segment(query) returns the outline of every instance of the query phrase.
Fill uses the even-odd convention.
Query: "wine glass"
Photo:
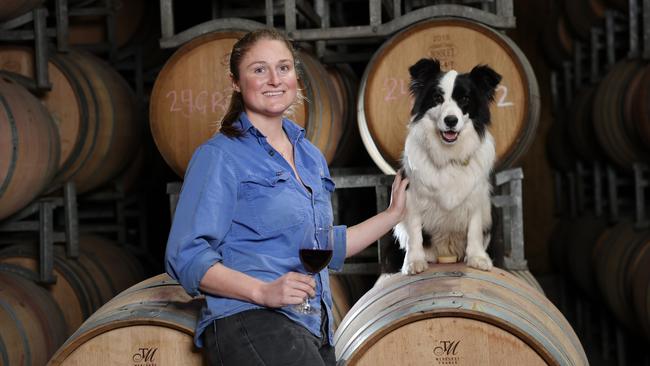
[[[326,226],[324,227],[318,227],[313,230],[307,230],[304,238],[299,247],[299,257],[306,271],[313,276],[319,272],[328,265],[332,257],[333,245],[333,231],[332,226]],[[307,296],[303,302],[295,307],[296,311],[305,314],[313,314],[318,311],[311,305]]]

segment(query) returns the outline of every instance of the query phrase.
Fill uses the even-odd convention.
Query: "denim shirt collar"
[[[283,116],[282,120],[283,128],[292,143],[295,144],[300,138],[304,137],[305,133],[305,129],[292,122]],[[247,116],[246,112],[242,112],[239,117],[238,121],[241,130],[244,134],[249,133],[256,137],[261,138],[267,138],[264,134],[256,128]]]

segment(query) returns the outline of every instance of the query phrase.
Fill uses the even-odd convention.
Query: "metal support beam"
[[[594,193],[593,191],[594,199],[594,211],[596,216],[599,217],[604,214],[603,189],[603,175],[602,170],[601,163],[597,161],[593,161],[593,173]]]
[[[608,193],[609,209],[610,221],[617,222],[619,218],[619,206],[618,185],[618,181],[616,173],[614,169],[610,164],[607,167]]]
[[[67,0],[56,0],[55,5],[56,18],[57,42],[57,50],[60,52],[69,52],[68,35],[69,24],[68,15],[68,4]]]
[[[51,202],[47,200],[41,200],[39,203],[39,218],[41,230],[39,232],[39,281],[48,284],[55,283],[56,279],[53,274],[53,259],[54,255],[53,242],[53,206]]]
[[[493,196],[492,203],[496,208],[501,208],[503,218],[502,222],[504,228],[503,239],[505,250],[503,261],[505,269],[512,270],[528,270],[527,262],[525,258],[524,247],[523,224],[523,206],[522,189],[523,171],[520,167],[499,172],[495,176],[495,185],[505,191],[505,194]]]
[[[643,25],[643,35],[642,33],[643,41],[643,58],[647,60],[650,59],[650,0],[643,0],[642,16],[643,20],[642,19]]]
[[[40,7],[33,10],[34,18],[34,32],[35,50],[34,55],[36,84],[39,89],[44,90],[50,90],[52,86],[49,81],[48,70],[47,63],[48,65],[48,50],[46,28],[47,9]]]
[[[78,258],[79,254],[79,231],[78,216],[76,196],[76,190],[74,182],[66,182],[63,188],[64,192],[64,207],[65,221],[66,243],[66,253],[69,258]]]
[[[603,48],[603,43],[599,40],[603,33],[602,29],[596,27],[592,27],[590,32],[591,40],[590,38],[591,46],[591,66],[590,79],[591,83],[597,83],[601,76],[599,70],[600,61],[599,63],[600,50]]]
[[[496,14],[505,18],[510,18],[514,19],[514,11],[513,0],[496,0]]]
[[[635,227],[642,229],[646,229],[650,227],[650,223],[646,217],[645,206],[646,202],[645,191],[649,186],[649,181],[647,177],[649,169],[647,165],[639,163],[634,163],[634,176],[635,196],[636,218],[636,222]]]
[[[605,33],[606,55],[607,65],[609,66],[613,65],[616,61],[615,50],[615,13],[610,10],[605,11]]]
[[[274,11],[273,0],[265,0],[266,23],[267,26],[272,27],[274,26]]]
[[[381,0],[369,0],[369,25],[374,28],[375,27],[380,25],[381,23]]]
[[[175,36],[174,24],[173,1],[171,0],[160,0],[161,24],[161,36],[163,40],[171,38]],[[162,47],[162,40],[161,45]]]
[[[297,29],[296,8],[296,0],[284,0],[285,22],[285,31],[289,34]]]
[[[639,26],[638,22],[639,16],[639,9],[638,5],[637,0],[628,0],[628,29],[629,41],[628,58],[635,58],[640,55],[639,48]]]

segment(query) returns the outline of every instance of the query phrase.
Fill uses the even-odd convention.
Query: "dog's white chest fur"
[[[438,257],[453,255],[465,260],[469,266],[489,271],[492,263],[485,250],[490,240],[491,215],[490,194],[490,174],[495,158],[495,143],[486,126],[489,122],[489,112],[487,108],[500,77],[490,69],[486,71],[484,66],[478,67],[469,74],[458,75],[455,71],[441,73],[438,64],[430,65],[431,60],[422,60],[409,69],[412,76],[411,88],[415,101],[404,150],[403,167],[410,182],[407,192],[407,212],[404,220],[395,227],[395,234],[406,254],[402,271],[408,274],[419,273],[427,268],[427,262],[435,262]],[[487,72],[487,81],[482,80],[483,72]],[[484,98],[480,93],[488,93]]]

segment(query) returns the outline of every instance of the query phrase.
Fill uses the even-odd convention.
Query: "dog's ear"
[[[473,82],[483,94],[487,96],[490,101],[493,101],[496,88],[500,82],[502,78],[500,74],[496,73],[493,69],[486,65],[479,65],[474,67],[470,73],[470,78]]]
[[[424,81],[428,78],[438,75],[441,71],[440,64],[438,60],[429,58],[423,58],[409,68],[409,72],[411,76],[410,91],[414,94],[424,85]]]

